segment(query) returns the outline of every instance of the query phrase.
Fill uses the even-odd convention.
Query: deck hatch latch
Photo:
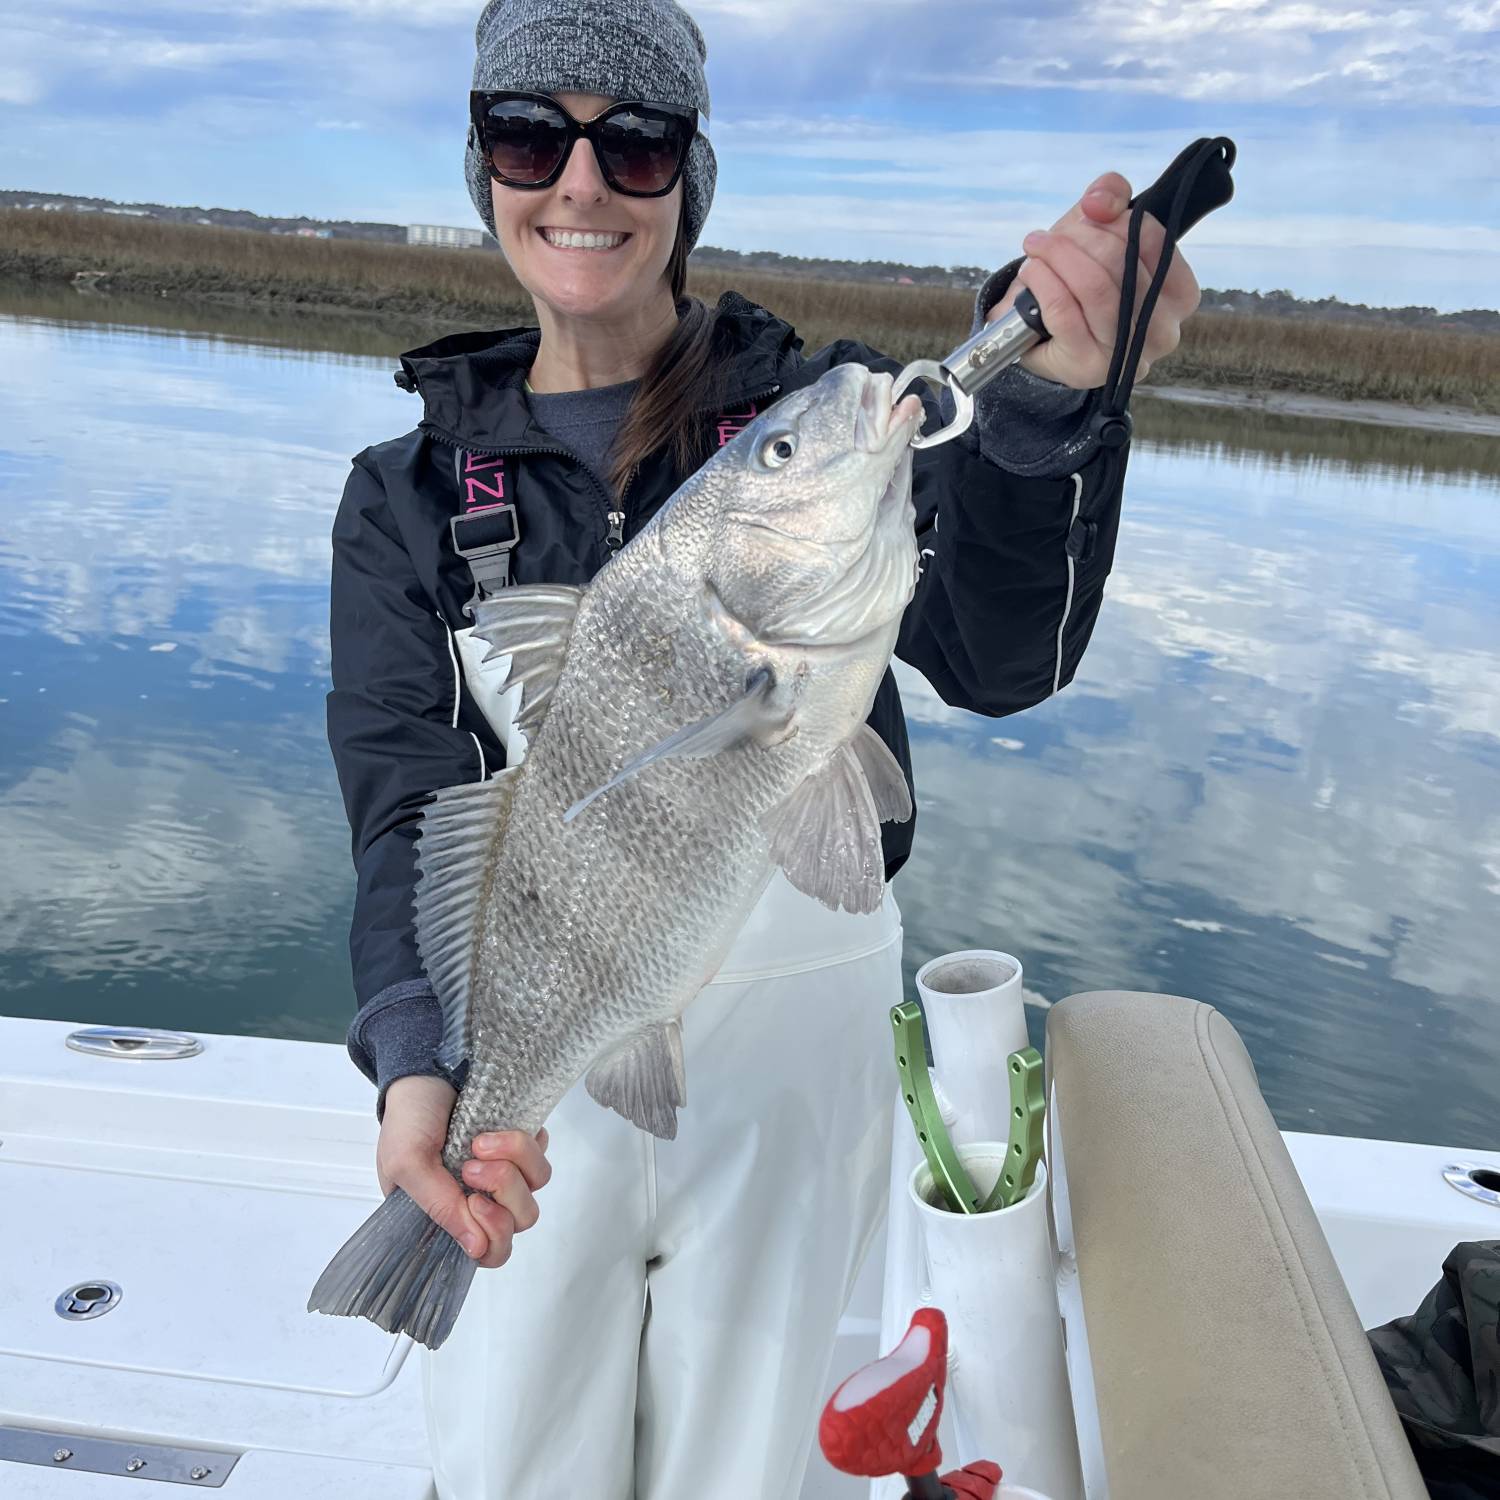
[[[55,1310],[60,1317],[70,1321],[83,1321],[101,1316],[117,1305],[122,1297],[121,1287],[112,1282],[97,1279],[79,1283],[64,1290],[55,1300]]]

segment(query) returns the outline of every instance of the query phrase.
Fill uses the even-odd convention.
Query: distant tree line
[[[405,244],[407,226],[377,222],[265,216],[245,210],[139,203],[125,204],[106,199],[16,190],[0,190],[0,207],[59,212],[98,212],[187,224],[203,224],[281,234]],[[1270,292],[1204,289],[1201,304],[1205,310],[1324,322],[1372,323],[1417,328],[1445,328],[1500,335],[1500,311],[1479,308],[1444,314],[1429,306],[1374,307],[1333,297],[1301,298],[1282,288]],[[913,265],[898,262],[793,256],[769,250],[743,252],[700,245],[691,253],[694,265],[728,271],[742,271],[802,278],[969,288],[978,287],[994,267]],[[486,235],[484,249],[499,249],[492,237]]]
[[[1383,307],[1347,302],[1337,297],[1301,298],[1282,288],[1270,292],[1203,289],[1202,309],[1325,322],[1383,323],[1418,328],[1448,328],[1485,333],[1500,333],[1500,310],[1472,309],[1444,314],[1429,306]]]

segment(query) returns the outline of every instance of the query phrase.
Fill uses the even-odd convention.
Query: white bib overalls
[[[454,1331],[437,1352],[421,1351],[432,1463],[441,1500],[796,1500],[811,1450],[840,1317],[885,1212],[895,1075],[888,1012],[901,997],[901,925],[893,898],[871,916],[834,913],[797,891],[777,872],[718,973],[687,1009],[682,1023],[688,1096],[675,1142],[659,1141],[593,1101],[579,1082],[548,1120],[553,1179],[539,1197],[540,1223],[516,1239],[511,1260],[499,1270],[478,1270]],[[525,746],[511,722],[515,692],[499,693],[508,659],[480,666],[484,645],[462,630],[454,636],[469,687],[515,761]]]

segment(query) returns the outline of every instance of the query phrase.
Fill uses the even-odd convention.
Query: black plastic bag
[[[1458,1243],[1444,1261],[1443,1276],[1415,1313],[1370,1331],[1367,1335],[1433,1500],[1495,1500],[1500,1494],[1500,1241]]]

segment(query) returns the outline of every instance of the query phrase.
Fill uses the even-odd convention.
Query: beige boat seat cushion
[[[1110,1500],[1427,1500],[1427,1494],[1347,1290],[1234,1027],[1211,1006],[1176,996],[1099,991],[1071,997],[1048,1012],[1046,1062],[1055,1097]]]

